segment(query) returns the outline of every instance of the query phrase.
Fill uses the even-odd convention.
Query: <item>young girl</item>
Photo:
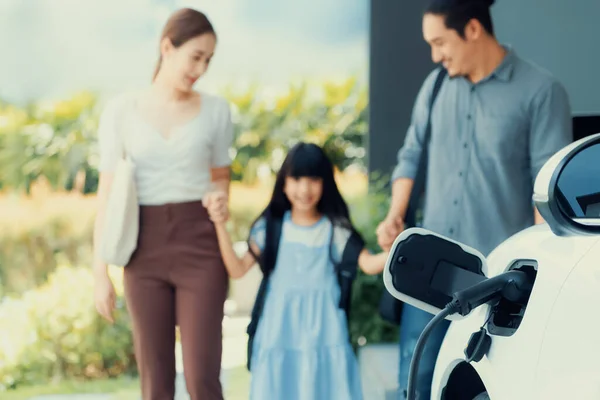
[[[271,201],[252,227],[249,242],[249,251],[241,259],[236,256],[224,224],[226,219],[225,204],[214,199],[207,205],[211,218],[215,223],[221,252],[228,272],[234,278],[243,276],[259,259],[263,272],[265,257],[259,256],[268,247],[266,226],[276,220],[281,222],[281,234],[274,269],[269,273],[262,311],[253,342],[250,361],[252,378],[250,399],[259,400],[269,399],[304,400],[348,400],[363,399],[357,360],[350,345],[346,314],[340,307],[340,286],[333,261],[339,260],[349,238],[360,238],[351,224],[347,207],[335,183],[332,164],[321,148],[313,144],[300,143],[290,150],[278,174]],[[368,275],[382,270],[387,257],[386,253],[372,255],[365,249],[362,240],[353,266],[359,265]],[[271,234],[270,240],[278,239]]]
[[[199,11],[186,8],[174,13],[167,22],[160,41],[160,56],[152,84],[148,89],[130,96],[121,95],[109,102],[102,114],[98,135],[100,151],[99,205],[95,230],[96,245],[103,228],[106,205],[118,160],[126,153],[135,163],[135,183],[138,195],[140,221],[137,248],[124,270],[124,282],[127,307],[131,316],[136,358],[140,375],[142,398],[146,400],[173,400],[175,393],[175,325],[180,326],[185,380],[191,400],[219,400],[223,398],[220,379],[223,307],[227,291],[228,278],[218,247],[215,229],[201,200],[211,191],[220,188],[224,193],[228,190],[230,158],[228,151],[234,137],[228,104],[223,98],[194,91],[194,84],[205,72],[215,51],[216,34],[209,20]],[[103,317],[112,322],[115,294],[104,260],[94,259],[96,309]]]

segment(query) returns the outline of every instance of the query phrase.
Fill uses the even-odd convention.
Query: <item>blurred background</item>
[[[208,73],[198,82],[198,89],[226,96],[231,102],[236,134],[233,149],[232,219],[230,227],[237,242],[246,240],[249,226],[270,197],[272,179],[288,147],[300,138],[322,144],[334,161],[342,191],[353,209],[355,222],[373,244],[374,228],[385,212],[385,195],[368,194],[365,141],[368,125],[368,80],[369,2],[365,0],[307,0],[295,3],[266,0],[189,1],[169,0],[37,0],[34,4],[17,0],[0,0],[0,47],[3,51],[0,78],[0,399],[57,398],[76,398],[78,394],[93,393],[104,399],[139,399],[128,316],[123,304],[120,268],[110,269],[120,296],[117,323],[112,327],[101,321],[94,311],[90,265],[98,161],[96,129],[103,104],[118,92],[143,88],[149,84],[158,54],[159,35],[170,13],[181,7],[192,7],[205,12],[217,30],[218,46]],[[248,376],[245,369],[245,328],[261,274],[257,269],[240,281],[232,282],[224,324],[223,377],[227,399],[247,399]],[[361,276],[354,291],[355,303],[351,329],[354,346],[396,340],[395,328],[382,322],[376,311],[382,287],[378,277]],[[184,387],[179,374],[178,393]]]
[[[120,295],[117,323],[111,326],[101,321],[94,311],[90,263],[98,158],[96,140],[98,117],[106,100],[118,93],[148,86],[158,54],[159,34],[170,13],[183,6],[205,11],[218,33],[217,51],[207,74],[198,82],[198,89],[225,96],[231,102],[235,131],[230,228],[241,250],[250,225],[270,196],[273,177],[288,147],[300,138],[322,144],[335,163],[338,182],[351,210],[355,224],[375,250],[374,228],[386,213],[388,192],[384,184],[405,134],[416,92],[433,66],[420,32],[423,3],[382,0],[306,0],[299,2],[269,0],[0,0],[0,303],[0,399],[139,399],[139,393],[127,314],[122,300],[121,269],[110,269]],[[519,54],[545,67],[565,84],[572,102],[576,138],[600,131],[600,81],[597,77],[596,23],[600,5],[596,0],[583,0],[573,3],[556,0],[502,0],[492,9],[500,41],[513,45]],[[359,275],[354,287],[350,326],[352,341],[359,357],[367,400],[384,399],[397,385],[397,328],[381,321],[377,309],[382,289],[381,278]],[[249,380],[245,369],[246,341],[245,330],[261,273],[256,268],[242,280],[232,282],[224,322],[223,379],[226,399],[246,399]],[[184,398],[180,363],[178,365],[178,398]]]

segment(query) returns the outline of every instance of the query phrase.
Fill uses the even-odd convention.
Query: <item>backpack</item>
[[[264,306],[269,278],[275,267],[282,229],[283,222],[282,218],[270,217],[265,213],[266,226],[265,237],[265,246],[258,260],[263,275],[251,314],[251,320],[247,329],[248,338],[247,353],[247,368],[250,372],[254,338]],[[332,232],[329,247],[329,253],[334,265],[340,290],[340,297],[339,308],[343,309],[348,321],[351,299],[351,293],[352,285],[357,273],[358,258],[364,247],[364,240],[353,230],[347,241],[339,261],[333,260],[332,253],[332,244],[335,227],[332,223]]]
[[[412,192],[410,196],[405,218],[405,224],[406,228],[417,226],[416,219],[416,214],[417,210],[421,205],[426,179],[426,174],[428,154],[428,149],[431,133],[431,111],[447,72],[444,68],[441,68],[436,77],[429,102],[429,108],[427,124],[425,128],[423,147],[423,152],[420,158],[416,177],[415,178]],[[384,320],[395,325],[400,325],[403,303],[399,300],[393,297],[388,291],[384,289],[379,304],[379,313]]]

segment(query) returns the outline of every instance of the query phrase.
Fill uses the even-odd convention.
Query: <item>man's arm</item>
[[[407,208],[414,183],[414,179],[408,178],[396,178],[392,184],[392,197],[388,214],[388,218],[400,219],[404,220],[406,215]]]
[[[571,108],[567,92],[559,82],[551,81],[538,92],[532,101],[532,118],[529,144],[531,165],[531,178],[534,182],[538,173],[548,159],[558,151],[573,141]],[[534,208],[534,218],[536,224],[545,222],[538,210]]]

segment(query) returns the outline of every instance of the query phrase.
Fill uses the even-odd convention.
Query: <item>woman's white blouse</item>
[[[100,117],[98,133],[99,151],[100,155],[99,168],[100,172],[113,172],[119,159],[126,152],[135,164],[136,171],[135,176],[140,205],[158,205],[200,200],[211,187],[211,168],[228,166],[232,163],[229,152],[233,139],[233,130],[229,104],[225,99],[210,94],[202,93],[201,111],[193,119],[172,129],[170,137],[166,138],[143,118],[136,107],[134,95],[120,95],[110,100],[106,105]]]

